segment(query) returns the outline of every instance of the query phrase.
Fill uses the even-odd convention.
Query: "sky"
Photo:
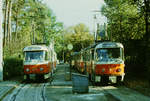
[[[63,22],[65,27],[73,26],[80,23],[84,23],[85,25],[89,27],[90,31],[94,31],[94,26],[95,22],[94,18],[94,14],[96,14],[98,19],[100,20],[97,20],[100,24],[104,24],[102,23],[106,22],[106,18],[105,17],[100,15],[100,12],[93,12],[96,10],[100,10],[100,9],[104,3],[104,1],[102,0],[44,0],[47,5],[51,10],[52,8],[52,10],[56,16],[58,21]]]

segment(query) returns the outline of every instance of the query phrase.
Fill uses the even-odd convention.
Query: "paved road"
[[[130,89],[123,86],[119,87],[109,86],[103,86],[99,87],[89,86],[89,93],[85,94],[82,94],[72,93],[72,81],[66,81],[65,77],[65,70],[69,70],[64,68],[68,67],[68,65],[67,65],[58,65],[57,68],[57,70],[53,77],[53,81],[51,82],[49,81],[45,83],[26,83],[10,82],[4,81],[6,82],[0,82],[0,101],[150,101],[150,97],[145,96],[135,91]]]

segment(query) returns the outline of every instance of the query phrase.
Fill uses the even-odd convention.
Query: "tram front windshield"
[[[96,50],[97,54],[97,60],[100,61],[109,61],[118,60],[122,59],[122,57],[120,53],[121,53],[121,52],[120,48],[100,48],[102,49],[98,49]]]
[[[44,51],[26,51],[25,54],[25,59],[26,61],[39,60],[44,60]]]

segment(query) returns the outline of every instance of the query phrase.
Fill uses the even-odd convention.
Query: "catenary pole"
[[[3,81],[3,53],[2,55],[3,51],[3,40],[2,27],[2,0],[0,0],[0,81]]]

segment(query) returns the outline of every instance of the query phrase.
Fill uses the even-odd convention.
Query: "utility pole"
[[[0,81],[3,81],[3,53],[2,55],[3,51],[3,40],[2,27],[2,0],[0,0]]]
[[[96,20],[97,18],[95,13],[94,18],[94,43],[96,43],[97,37],[97,27],[96,22],[97,24]]]

